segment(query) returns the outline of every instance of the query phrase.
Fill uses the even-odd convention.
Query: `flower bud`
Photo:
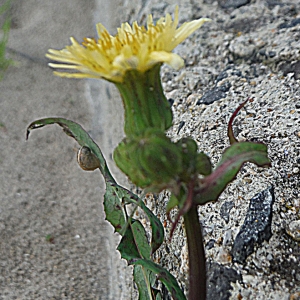
[[[151,129],[146,132],[144,137],[140,140],[138,149],[137,150],[137,155],[139,159],[140,166],[147,172],[152,181],[156,185],[161,185],[169,183],[171,180],[176,178],[181,171],[182,163],[180,149],[176,144],[172,143],[170,139],[162,132],[155,129]]]
[[[119,144],[114,153],[114,158],[117,165],[129,178],[134,184],[143,188],[148,187],[156,191],[166,188],[171,181],[176,179],[181,171],[182,163],[180,147],[172,142],[162,131],[153,128],[149,128],[142,137],[136,138],[126,138]]]

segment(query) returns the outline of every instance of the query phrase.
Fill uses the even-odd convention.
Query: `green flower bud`
[[[114,152],[113,156],[115,162],[122,172],[126,174],[135,185],[142,187],[148,186],[152,183],[150,179],[145,172],[140,166],[139,162],[137,159],[136,150],[138,147],[138,142],[135,140],[125,138],[117,147]]]
[[[152,189],[154,191],[159,191],[167,187],[170,182],[176,179],[181,171],[182,166],[181,151],[177,144],[172,143],[170,139],[165,136],[164,132],[154,128],[150,128],[145,131],[144,136],[137,138],[126,138],[119,144],[114,153],[114,159],[119,168],[125,173],[134,184],[143,188],[147,187]]]
[[[168,184],[171,180],[176,178],[181,171],[182,163],[180,149],[176,144],[172,143],[170,139],[164,135],[166,134],[159,130],[151,128],[145,132],[145,134],[139,143],[139,147],[137,150],[137,154],[141,167],[146,171],[148,175],[151,179],[154,185],[160,185]]]

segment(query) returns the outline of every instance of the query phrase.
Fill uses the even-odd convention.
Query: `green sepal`
[[[198,154],[197,152],[196,163],[196,172],[199,174],[206,176],[210,174],[211,174],[212,170],[212,165],[210,160],[208,156],[203,152],[199,152]]]
[[[198,153],[197,151],[198,149],[196,141],[191,138],[183,138],[176,143],[181,149],[182,163],[182,171],[179,175],[182,182],[188,183],[194,176],[199,174],[204,175],[208,175],[211,173],[212,167],[210,160],[208,156],[202,152]]]
[[[169,139],[165,134],[165,133],[158,130],[152,129],[148,129],[143,137],[139,142],[139,146],[137,148],[137,153],[136,153],[139,158],[140,165],[149,175],[153,183],[153,185],[158,186],[162,185],[167,184],[173,179],[180,173],[182,166],[180,148]]]
[[[147,187],[151,185],[152,181],[146,171],[142,169],[138,158],[136,154],[136,151],[139,145],[137,140],[134,139],[124,138],[122,142],[118,144],[118,145],[115,149],[113,154],[113,158],[116,164],[124,174],[126,174],[133,183],[140,187]]]
[[[182,164],[182,170],[179,176],[182,182],[189,182],[196,172],[196,162],[197,148],[197,144],[193,139],[189,138],[183,138],[176,142],[176,145],[180,148]]]

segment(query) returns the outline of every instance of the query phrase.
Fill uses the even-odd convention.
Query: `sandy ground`
[[[76,163],[77,144],[62,132],[60,128],[53,126],[33,133],[29,141],[25,141],[26,126],[35,119],[47,116],[60,116],[75,120],[80,123],[87,129],[92,130],[90,106],[84,94],[84,81],[66,80],[53,76],[44,56],[49,48],[59,49],[67,45],[70,35],[80,39],[84,36],[95,36],[93,16],[95,5],[94,1],[67,0],[61,1],[16,1],[12,8],[12,25],[7,52],[16,61],[16,66],[9,69],[0,85],[0,153],[0,299],[109,299],[112,288],[112,258],[110,247],[112,230],[104,219],[102,204],[103,182],[99,173],[82,171]]]

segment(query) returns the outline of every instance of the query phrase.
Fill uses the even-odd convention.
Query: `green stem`
[[[197,211],[197,206],[194,205],[184,216],[184,221],[187,238],[188,247],[189,263],[189,300],[206,300],[206,269],[205,256],[203,244],[202,230]]]
[[[136,70],[130,70],[126,72],[122,83],[115,83],[121,94],[125,111],[125,132],[127,137],[138,136],[144,132],[147,128],[156,128],[165,131],[172,125],[172,112],[168,102],[163,92],[160,76],[160,64],[157,65],[145,72],[140,72]]]

